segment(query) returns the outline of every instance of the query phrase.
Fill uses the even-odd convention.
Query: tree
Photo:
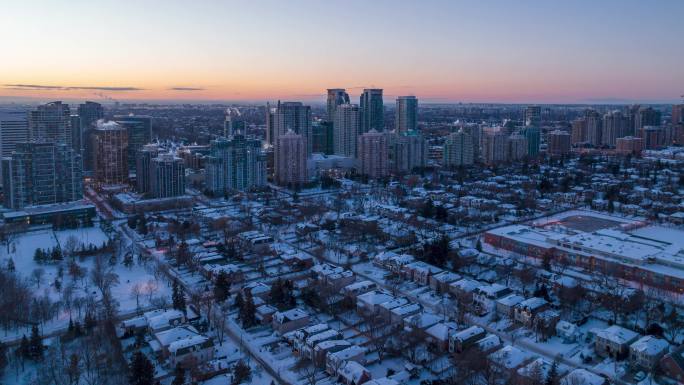
[[[4,369],[7,365],[8,361],[7,352],[7,346],[3,343],[0,340],[0,374],[1,376],[4,370]]]
[[[66,369],[66,373],[69,379],[69,384],[78,384],[80,377],[79,356],[75,353],[70,355],[69,360],[69,364]]]
[[[42,338],[39,332],[37,324],[32,327],[28,348],[29,356],[32,360],[36,361],[40,361],[43,357],[44,347],[42,343]]]
[[[172,385],[181,385],[185,384],[185,369],[179,364],[178,364],[175,369],[174,378],[171,384]]]
[[[177,280],[174,280],[172,288],[172,298],[173,308],[181,311],[186,312],[186,302],[184,293],[183,293]]]
[[[216,301],[221,302],[225,301],[228,297],[230,293],[230,288],[231,284],[229,280],[228,276],[224,271],[220,271],[217,276],[216,281],[214,287],[214,297]]]
[[[138,350],[131,358],[131,361],[129,365],[129,385],[154,385],[154,367],[147,357]]]
[[[551,367],[549,371],[546,376],[545,385],[558,385],[559,380],[558,365],[558,361],[556,358],[553,362]]]
[[[482,252],[482,244],[480,239],[478,239],[476,243],[476,249],[477,251]]]
[[[233,369],[233,378],[230,385],[235,385],[239,384],[248,379],[251,375],[251,369],[241,358],[235,365]]]
[[[12,258],[11,257],[8,259],[7,266],[7,271],[12,272],[16,271],[15,264]]]
[[[302,377],[306,379],[307,385],[316,385],[317,381],[316,375],[318,371],[315,364],[309,359],[305,357],[301,357],[295,364],[294,368]]]
[[[256,325],[256,315],[255,317],[256,308],[251,293],[247,291],[244,303],[239,312],[239,317],[242,322],[242,325],[245,329]]]

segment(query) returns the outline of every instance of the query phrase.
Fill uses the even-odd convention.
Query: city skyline
[[[111,1],[56,3],[41,1],[5,4],[0,19],[0,34],[5,37],[2,48],[6,59],[0,63],[0,101],[38,99],[42,101],[88,99],[199,101],[239,101],[294,100],[323,103],[326,88],[346,88],[355,104],[363,88],[383,88],[386,104],[392,104],[398,95],[416,95],[422,103],[480,102],[501,103],[622,103],[641,102],[668,103],[680,101],[684,90],[683,53],[675,48],[684,28],[677,18],[684,10],[684,2],[665,1],[654,4],[635,1],[577,1],[564,3],[535,1],[520,3],[497,1],[474,5],[464,2],[435,1],[424,3],[378,1],[368,4],[358,1],[339,3],[297,2],[282,4],[274,1],[248,2],[201,1],[188,8],[186,2],[166,1],[163,8],[153,1],[144,1],[134,7]],[[55,35],[64,40],[59,44],[47,43],[44,37]]]

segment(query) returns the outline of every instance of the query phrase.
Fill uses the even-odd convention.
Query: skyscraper
[[[150,143],[152,139],[152,126],[151,117],[139,115],[119,115],[114,117],[114,121],[126,129],[127,133],[128,147],[128,151],[127,158],[129,171],[136,171],[136,166],[135,161],[137,151],[141,149],[146,144]]]
[[[637,110],[635,117],[635,132],[637,136],[639,136],[642,128],[646,126],[661,126],[661,112],[650,107],[642,107]]]
[[[334,154],[334,127],[333,122],[322,120],[312,122],[312,152],[325,154],[327,155]]]
[[[29,137],[29,131],[27,117],[27,111],[22,109],[17,109],[13,108],[0,110],[0,159],[10,156],[15,149],[17,144],[28,141]],[[0,164],[0,173],[1,171],[1,162]]]
[[[592,145],[597,147],[601,145],[602,140],[601,139],[602,131],[601,127],[602,123],[602,119],[600,115],[597,111],[593,110],[587,110],[585,114],[586,129],[587,135],[587,142]]]
[[[422,135],[417,131],[412,130],[391,135],[396,136],[392,142],[391,147],[391,157],[393,161],[393,168],[396,173],[400,174],[411,173],[414,169],[425,167],[427,162],[427,145]]]
[[[305,142],[308,157],[312,150],[312,134],[311,130],[312,120],[310,106],[306,106],[299,102],[279,102],[276,111],[274,121],[275,125],[274,134],[274,144],[278,137],[290,131],[296,134],[300,134]]]
[[[82,127],[86,129],[92,126],[99,120],[104,118],[104,110],[101,104],[94,102],[90,101],[86,101],[85,103],[79,105],[77,111],[78,115],[81,120]]]
[[[508,137],[506,141],[506,160],[513,162],[518,161],[524,158],[529,155],[529,146],[528,139],[524,136],[520,134],[513,134]]]
[[[182,159],[171,153],[158,154],[159,155],[151,160],[149,173],[150,175],[151,193],[154,198],[164,198],[185,195],[185,167]]]
[[[371,178],[383,178],[389,175],[388,141],[385,133],[372,129],[371,131],[364,133],[358,137],[358,142],[357,147],[359,170],[360,174],[365,175]]]
[[[328,89],[327,92],[326,120],[329,122],[333,122],[335,118],[335,110],[339,105],[346,104],[350,104],[350,98],[345,89]]]
[[[457,132],[451,133],[445,141],[443,155],[443,165],[448,168],[453,167],[472,165],[474,161],[473,137],[462,129]]]
[[[206,182],[206,188],[212,195],[223,195],[232,191],[247,191],[251,189],[260,187],[266,184],[266,157],[262,150],[260,140],[248,138],[243,135],[236,135],[231,138],[219,138],[211,142],[210,155],[205,158]]]
[[[565,155],[570,153],[571,141],[570,134],[565,131],[555,130],[550,132],[548,136],[548,153],[551,155]]]
[[[398,132],[412,131],[417,129],[417,119],[418,101],[415,96],[399,96],[396,101],[396,117],[395,130]]]
[[[150,172],[152,159],[156,158],[158,156],[160,149],[157,144],[147,144],[136,153],[136,186],[137,192],[146,196],[150,196],[152,191],[151,182],[151,177]]]
[[[572,121],[571,136],[571,143],[573,144],[586,142],[588,138],[587,131],[587,123],[586,118],[582,117]]]
[[[628,136],[632,134],[630,121],[628,117],[621,112],[616,110],[608,113],[603,116],[601,139],[601,143],[606,146],[615,147],[617,138]]]
[[[14,151],[10,156],[3,158],[3,182],[5,207],[20,209],[27,206],[66,202],[78,200],[83,198],[82,166],[81,157],[68,145],[61,143],[32,141],[28,142],[18,143]]]
[[[266,124],[265,131],[265,140],[267,144],[273,145],[275,136],[274,129],[275,131],[275,117],[277,109],[270,106],[270,103],[267,102],[265,109],[265,120]]]
[[[72,133],[72,137],[74,141],[78,138],[80,145],[80,150],[83,156],[84,170],[92,171],[94,162],[92,155],[93,151],[91,147],[92,142],[90,138],[90,135],[97,121],[104,118],[104,110],[101,104],[87,100],[86,102],[78,106],[78,114],[80,127],[76,130],[76,128],[72,123],[72,131],[77,131],[77,135]],[[76,149],[76,143],[72,146]]]
[[[360,101],[359,105],[360,109],[360,129],[359,133],[365,133],[374,130],[378,132],[382,132],[385,130],[384,119],[383,89],[364,89],[364,90],[360,97]]]
[[[684,124],[684,104],[679,104],[677,105],[673,105],[672,109],[671,120],[673,125]]]
[[[541,138],[540,127],[533,125],[529,125],[523,129],[523,133],[524,137],[527,141],[528,148],[526,155],[533,157],[537,156],[539,153]]]
[[[530,125],[539,127],[541,123],[541,106],[527,106],[524,111],[524,124],[529,127]]]
[[[343,104],[336,107],[333,129],[334,136],[333,143],[335,155],[351,157],[356,157],[357,149],[357,138],[359,134],[360,110],[358,105],[350,104]]]
[[[91,135],[91,147],[93,152],[92,157],[94,161],[94,172],[95,178],[99,184],[109,185],[122,184],[128,182],[128,134],[126,128],[115,122],[111,121],[107,122],[100,120],[97,124]]]
[[[236,108],[229,108],[226,110],[226,114],[224,122],[224,131],[223,136],[228,137],[239,134],[246,135],[246,122],[242,118],[240,111]]]
[[[291,130],[278,136],[275,147],[275,180],[277,184],[289,186],[295,188],[302,185],[308,181],[307,174],[307,158],[306,143],[303,136]]]
[[[38,106],[36,109],[29,112],[29,126],[30,138],[34,140],[68,144],[71,148],[72,144],[71,121],[71,115],[69,106],[59,101]]]

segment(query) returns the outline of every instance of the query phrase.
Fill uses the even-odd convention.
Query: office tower
[[[616,139],[616,152],[625,155],[629,154],[634,155],[638,155],[642,152],[643,148],[643,139],[638,137],[630,136],[625,137]]]
[[[327,92],[326,120],[329,122],[333,122],[335,118],[335,109],[340,105],[346,104],[350,104],[350,98],[345,89],[328,89]]]
[[[554,130],[548,134],[547,140],[548,144],[548,153],[551,155],[566,155],[570,153],[571,143],[571,136],[568,132],[560,130]]]
[[[490,165],[498,163],[506,160],[506,147],[507,139],[506,135],[501,132],[485,132],[483,138],[483,162]]]
[[[69,106],[59,101],[38,106],[36,109],[29,112],[29,133],[32,140],[44,141],[56,143],[64,143],[71,147],[72,134],[71,133],[71,115]]]
[[[311,129],[312,121],[310,106],[305,106],[300,102],[279,102],[276,109],[275,118],[274,140],[276,143],[279,136],[291,131],[296,134],[300,134],[305,142],[307,152],[307,156],[312,152],[312,145]]]
[[[600,114],[596,111],[592,110],[587,110],[585,113],[586,128],[587,136],[587,142],[592,145],[596,147],[601,146],[601,137],[602,131],[601,127],[602,121]]]
[[[572,125],[571,132],[571,143],[574,144],[579,143],[583,143],[587,141],[587,128],[586,119],[583,117],[574,120],[571,124]]]
[[[29,141],[29,131],[27,117],[27,111],[20,109],[4,109],[0,111],[0,159],[10,156],[15,149],[18,143]],[[0,163],[0,173],[1,171],[1,161]]]
[[[150,143],[152,139],[152,126],[151,117],[147,116],[137,115],[129,114],[131,115],[119,115],[114,117],[114,121],[126,129],[128,141],[128,153],[127,157],[128,161],[128,170],[132,172],[136,171],[135,158],[137,151],[141,149],[144,145]]]
[[[185,194],[185,167],[182,159],[171,153],[158,154],[159,155],[151,160],[150,168],[149,172],[150,176],[151,193],[154,198],[165,198],[179,196]]]
[[[635,115],[635,135],[640,136],[641,129],[646,126],[661,126],[661,112],[650,107],[642,107],[638,109]]]
[[[333,127],[334,139],[333,138],[334,152],[337,155],[351,157],[356,157],[357,151],[357,138],[359,134],[360,114],[360,109],[358,105],[350,104],[343,104],[336,107]]]
[[[363,93],[361,94],[359,106],[360,110],[360,129],[359,133],[365,133],[374,130],[378,132],[382,132],[385,130],[384,119],[383,89],[364,89]]]
[[[673,105],[672,109],[671,120],[673,125],[676,126],[679,124],[684,124],[684,104],[680,104],[678,105]]]
[[[49,204],[73,201],[82,199],[83,195],[82,167],[81,158],[71,147],[63,143],[45,142],[31,142],[17,143],[14,151],[10,156],[3,158],[3,182],[5,207],[16,209],[20,209],[27,206]]]
[[[266,185],[266,157],[262,149],[260,140],[248,138],[243,135],[236,135],[231,138],[219,138],[211,142],[209,154],[205,159],[206,181],[206,188],[211,194],[219,196],[232,191],[246,191]]]
[[[277,184],[296,188],[304,184],[308,181],[307,174],[307,160],[306,141],[302,135],[289,130],[285,133],[278,136],[275,147],[275,180]]]
[[[265,140],[267,144],[273,145],[275,136],[274,129],[275,131],[275,117],[277,109],[270,106],[270,103],[267,102],[265,109],[265,120],[266,124],[265,133]]]
[[[539,153],[541,138],[540,127],[531,125],[524,128],[523,133],[524,136],[527,141],[528,147],[526,155],[533,157],[537,156]]]
[[[393,161],[393,168],[396,173],[401,174],[409,173],[416,169],[425,167],[427,162],[427,145],[422,135],[417,131],[412,130],[395,134],[391,134],[393,139],[390,144],[391,149],[390,154]]]
[[[94,175],[97,182],[102,185],[113,185],[127,183],[129,174],[128,163],[128,133],[125,127],[113,121],[106,122],[99,119],[90,137],[94,170]]]
[[[70,117],[71,123],[71,133],[72,139],[71,137],[72,148],[76,151],[80,153],[83,145],[82,140],[82,128],[81,119],[79,115],[73,115],[73,113]]]
[[[509,161],[514,162],[522,159],[529,155],[529,145],[527,137],[520,134],[513,134],[507,138],[506,147],[506,159]]]
[[[620,111],[615,110],[608,113],[603,116],[601,143],[606,146],[615,147],[617,138],[624,137],[632,134],[630,119]]]
[[[246,123],[242,117],[240,111],[236,108],[229,108],[226,110],[226,114],[224,122],[224,129],[223,136],[227,137],[236,135],[240,134],[242,135],[246,135]]]
[[[535,126],[539,127],[541,123],[541,106],[527,106],[524,111],[524,124],[527,126]]]
[[[312,123],[312,152],[325,154],[327,155],[334,154],[334,126],[333,122],[320,120]]]
[[[445,142],[443,152],[443,165],[446,167],[455,167],[472,165],[474,162],[474,142],[471,134],[467,133],[462,129],[457,132],[449,135]]]
[[[151,195],[152,190],[151,183],[151,177],[150,172],[152,159],[156,158],[158,156],[160,149],[157,144],[147,144],[136,153],[136,186],[137,192],[146,196]]]
[[[395,131],[400,132],[413,131],[417,129],[417,119],[418,101],[415,96],[399,96],[396,101]]]
[[[472,139],[473,143],[473,161],[478,162],[481,156],[482,136],[482,127],[477,124],[468,124],[463,128],[464,132],[470,135]]]
[[[80,118],[82,127],[86,129],[92,126],[99,120],[104,118],[104,110],[101,104],[94,102],[90,101],[86,101],[86,102],[78,106],[77,113]]]
[[[87,100],[85,103],[79,105],[77,111],[80,123],[80,129],[78,130],[78,134],[72,134],[72,138],[79,137],[80,145],[80,150],[83,156],[84,170],[92,171],[94,162],[92,158],[93,151],[90,147],[92,143],[90,139],[90,135],[97,121],[104,118],[104,110],[101,104]],[[72,124],[72,131],[76,131],[76,127]],[[72,146],[75,148],[76,144]]]
[[[388,143],[387,134],[374,130],[364,133],[358,137],[357,150],[360,175],[366,175],[371,178],[382,178],[389,175],[388,159]]]

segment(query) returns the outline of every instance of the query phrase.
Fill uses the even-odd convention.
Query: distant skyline
[[[156,1],[74,0],[67,2],[25,0],[4,2],[0,14],[0,102],[20,98],[116,100],[237,101],[293,100],[323,102],[326,88],[347,88],[355,104],[363,87],[384,88],[386,104],[399,95],[416,95],[422,102],[507,103],[660,103],[681,102],[684,91],[684,53],[682,49],[684,0],[665,0],[654,2],[631,0],[516,1],[425,1],[353,0],[341,2],[304,0],[280,1]]]

